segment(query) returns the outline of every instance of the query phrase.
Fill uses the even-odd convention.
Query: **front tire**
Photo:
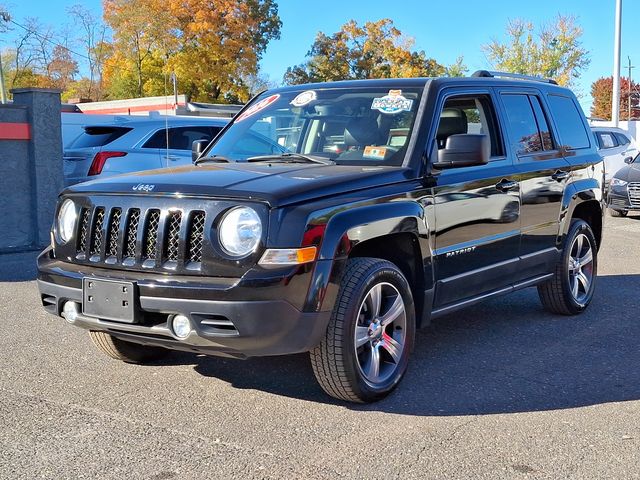
[[[90,331],[89,334],[92,341],[99,350],[111,358],[129,363],[141,364],[153,362],[163,359],[169,354],[169,350],[159,347],[148,346],[125,341],[102,331]]]
[[[538,293],[544,307],[550,312],[565,315],[575,315],[584,311],[591,301],[594,293],[597,270],[597,246],[594,234],[589,224],[583,220],[575,219],[571,224],[560,260],[551,279],[542,284],[538,285]]]
[[[384,398],[397,386],[406,371],[415,336],[415,312],[410,286],[401,271],[391,262],[374,258],[355,258],[349,260],[341,281],[339,294],[325,336],[319,345],[310,352],[312,367],[317,380],[326,393],[337,399],[361,403],[372,402]]]

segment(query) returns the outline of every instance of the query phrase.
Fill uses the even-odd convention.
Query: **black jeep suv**
[[[194,142],[195,165],[112,177],[74,186],[61,193],[50,246],[38,259],[40,295],[46,310],[88,330],[97,347],[110,356],[128,362],[154,361],[172,349],[239,358],[309,352],[316,377],[329,396],[363,403],[384,397],[397,385],[407,368],[416,330],[438,317],[496,295],[535,285],[545,308],[565,316],[583,312],[593,297],[603,218],[602,162],[574,94],[550,81],[505,76],[483,71],[470,78],[403,79],[351,81],[295,86],[268,91],[254,98],[209,145]]]

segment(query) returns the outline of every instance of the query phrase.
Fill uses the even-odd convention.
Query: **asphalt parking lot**
[[[34,254],[0,255],[0,468],[0,478],[141,478],[157,480],[211,478],[593,478],[640,478],[640,315],[640,217],[607,218],[596,296],[588,312],[576,318],[555,317],[544,312],[532,288],[444,318],[419,333],[410,371],[397,391],[386,400],[370,406],[353,406],[332,401],[317,387],[306,355],[236,361],[178,353],[157,366],[136,366],[113,361],[95,351],[86,333],[44,313],[39,304],[33,266]]]

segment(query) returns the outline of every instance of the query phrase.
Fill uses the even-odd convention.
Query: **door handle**
[[[570,174],[570,172],[559,170],[558,169],[551,177],[552,179],[557,181],[559,182],[569,178]]]
[[[504,179],[503,178],[500,182],[495,185],[495,188],[503,192],[514,189],[518,186],[518,182],[510,180]]]

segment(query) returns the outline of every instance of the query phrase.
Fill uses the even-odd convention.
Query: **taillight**
[[[128,154],[124,152],[106,151],[104,152],[98,152],[95,156],[90,167],[88,172],[88,176],[100,175],[107,159],[113,157],[122,157]]]

